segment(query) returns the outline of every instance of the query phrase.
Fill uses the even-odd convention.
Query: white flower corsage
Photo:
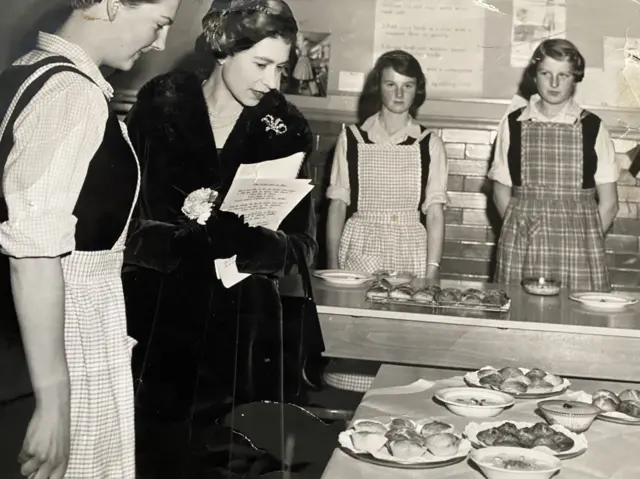
[[[201,188],[190,193],[185,200],[181,210],[190,220],[196,220],[198,224],[205,225],[211,215],[213,207],[218,196],[218,192],[209,188]]]
[[[266,125],[265,130],[266,132],[273,131],[276,135],[280,135],[286,133],[287,129],[286,125],[280,118],[276,118],[269,114],[264,117],[260,120]]]

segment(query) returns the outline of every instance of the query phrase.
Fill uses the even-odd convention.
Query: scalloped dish
[[[519,398],[543,398],[561,394],[567,390],[571,384],[567,379],[547,372],[539,368],[530,369],[526,368],[505,367],[500,369],[490,366],[486,366],[476,371],[466,373],[464,377],[465,382],[470,386],[498,390]]]
[[[459,434],[455,434],[454,426],[429,418],[418,420],[400,417],[395,418],[387,417],[383,418],[362,419],[354,421],[346,431],[341,432],[338,439],[341,447],[350,451],[357,457],[369,455],[390,465],[425,465],[442,463],[449,464],[453,460],[466,458],[471,449],[471,443]]]
[[[549,425],[545,422],[498,421],[500,422],[471,423],[466,426],[464,433],[474,447],[480,448],[496,446],[519,447],[542,451],[560,458],[568,458],[575,457],[585,452],[588,447],[586,437],[582,434],[573,433],[561,425]]]

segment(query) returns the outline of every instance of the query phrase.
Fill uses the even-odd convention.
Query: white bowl
[[[548,479],[561,469],[561,462],[558,458],[546,453],[537,450],[512,447],[488,447],[486,448],[473,450],[470,454],[470,458],[481,470],[484,475],[489,479]],[[506,459],[521,460],[527,462],[540,464],[541,468],[537,470],[530,470],[508,469],[492,463],[491,459],[497,456]]]
[[[435,393],[435,397],[443,403],[452,412],[457,415],[465,417],[484,418],[497,416],[506,408],[511,406],[515,403],[515,399],[511,395],[498,391],[493,390],[468,387],[451,387],[439,390]]]

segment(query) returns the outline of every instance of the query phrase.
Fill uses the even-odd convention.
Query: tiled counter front
[[[490,198],[490,182],[486,179],[495,131],[488,129],[470,129],[441,128],[436,130],[445,143],[449,167],[449,193],[450,203],[446,211],[446,231],[442,273],[444,277],[487,280],[491,275],[497,230],[499,223]],[[640,225],[639,209],[640,199],[640,183],[628,173],[629,157],[625,154],[638,146],[635,140],[615,139],[618,163],[623,171],[618,187],[620,202],[620,211],[606,240],[606,246],[613,284],[619,289],[640,289],[640,251],[639,247]],[[326,213],[326,202],[324,196],[330,171],[330,164],[336,140],[341,128],[341,123],[337,122],[311,120],[311,124],[314,135],[314,152],[311,159],[313,180],[317,186],[315,193],[319,208],[319,241],[324,244],[324,231],[323,224]]]

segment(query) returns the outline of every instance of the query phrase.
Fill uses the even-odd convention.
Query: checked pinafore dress
[[[352,124],[347,130],[347,148],[351,202],[347,210],[347,219],[340,242],[338,262],[341,269],[373,273],[378,270],[412,272],[418,277],[425,277],[427,262],[427,241],[424,215],[419,211],[424,199],[430,164],[429,144],[430,132],[422,127],[418,139],[409,137],[404,143],[373,143],[369,141],[366,132]],[[339,389],[362,392],[369,390],[378,366],[343,360],[338,360],[327,366],[324,377],[326,384]]]
[[[596,200],[595,175],[597,167],[597,157],[594,149],[601,119],[584,109],[579,122],[569,124],[517,120],[524,109],[519,109],[509,115],[510,141],[508,163],[513,186],[513,196],[506,211],[503,226],[498,244],[497,265],[495,281],[502,284],[518,283],[525,277],[552,277],[561,281],[563,286],[575,291],[609,291],[610,284],[606,263],[603,232]]]
[[[340,240],[338,259],[340,269],[373,273],[378,270],[412,272],[418,277],[425,277],[427,264],[427,237],[420,206],[424,200],[426,180],[429,173],[429,156],[428,149],[430,132],[423,128],[419,139],[410,138],[401,144],[387,143],[372,143],[363,136],[367,134],[352,124],[347,130],[348,153],[349,166],[352,200],[347,211],[348,218]]]
[[[65,295],[65,347],[70,377],[71,435],[71,453],[65,479],[133,479],[135,475],[135,446],[133,385],[131,369],[131,354],[135,341],[128,337],[121,274],[126,232],[139,189],[139,166],[122,125],[114,111],[110,109],[102,142],[92,158],[80,192],[67,192],[78,197],[73,213],[77,220],[75,231],[75,250],[62,257]],[[13,145],[13,127],[22,110],[50,77],[61,71],[72,72],[93,81],[64,56],[52,56],[30,65],[13,66],[2,74],[0,105],[5,125],[0,135],[0,159],[3,166]],[[8,293],[8,258],[0,254],[0,270],[3,296]],[[5,222],[17,214],[9,209],[4,194],[0,200],[0,221]],[[14,163],[13,168],[29,168],[28,161]],[[5,318],[16,312],[2,311]]]

